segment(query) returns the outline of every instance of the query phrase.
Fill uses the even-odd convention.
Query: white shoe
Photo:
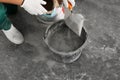
[[[2,30],[3,32],[9,40],[15,44],[19,44],[23,43],[24,39],[22,34],[12,25],[11,24],[11,28],[8,30]]]

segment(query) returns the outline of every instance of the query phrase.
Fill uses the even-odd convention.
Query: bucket
[[[56,19],[57,13],[56,8],[62,7],[60,6],[62,3],[62,1],[60,0],[43,0],[47,2],[47,4],[42,6],[48,11],[46,14],[38,15],[37,17],[38,21],[46,24],[51,24],[56,21]]]
[[[71,28],[70,30],[65,23],[65,21],[63,20],[61,20],[48,27],[45,33],[44,40],[45,43],[48,47],[54,54],[57,59],[59,59],[58,61],[66,63],[70,63],[75,61],[80,57],[82,50],[85,46],[87,42],[87,35],[86,31],[84,27],[82,29],[81,36],[76,35],[72,30],[71,32]]]

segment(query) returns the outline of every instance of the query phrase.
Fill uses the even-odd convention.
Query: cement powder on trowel
[[[73,51],[77,49],[82,46],[83,42],[84,42],[82,38],[83,37],[80,37],[77,35],[66,26],[64,22],[60,25],[56,25],[57,27],[57,31],[56,29],[50,37],[49,35],[48,41],[49,45],[53,48],[58,51],[67,52]]]

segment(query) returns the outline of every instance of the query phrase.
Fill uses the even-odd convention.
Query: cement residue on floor
[[[76,0],[76,3],[75,12],[79,12],[83,14],[87,20],[86,22],[85,20],[85,26],[87,30],[88,36],[88,40],[89,42],[87,46],[83,49],[82,54],[78,60],[70,64],[64,64],[54,59],[53,60],[54,56],[47,46],[45,44],[43,40],[43,37],[47,26],[50,26],[38,22],[35,16],[30,16],[27,12],[20,8],[19,7],[18,13],[10,18],[13,23],[23,34],[25,38],[25,42],[21,45],[14,45],[8,41],[2,32],[0,34],[0,80],[120,80],[120,27],[119,29],[120,21],[120,0]]]

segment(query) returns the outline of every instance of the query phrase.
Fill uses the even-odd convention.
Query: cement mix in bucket
[[[57,28],[55,28],[55,29],[48,38],[48,44],[53,48],[58,51],[63,52],[68,52],[76,50],[81,47],[84,43],[86,38],[84,33],[82,33],[80,37],[76,34],[70,29],[66,26],[65,22],[63,21],[64,22],[55,23],[57,24],[53,25],[53,27],[57,26]]]
[[[54,7],[58,7],[61,3],[62,4],[63,1],[61,0],[43,0],[47,2],[47,4],[42,6],[49,11],[52,11]]]
[[[46,7],[44,8],[47,9],[49,11],[51,11],[53,8],[53,0],[43,0],[47,2],[47,4],[42,6]]]
[[[51,24],[55,21],[57,17],[56,18],[57,12],[56,10],[59,10],[58,8],[60,8],[61,3],[62,5],[62,0],[43,0],[47,2],[47,4],[42,6],[47,10],[47,13],[46,14],[38,15],[36,16],[38,20],[39,21],[46,24]],[[60,11],[58,11],[58,12],[59,12]]]

